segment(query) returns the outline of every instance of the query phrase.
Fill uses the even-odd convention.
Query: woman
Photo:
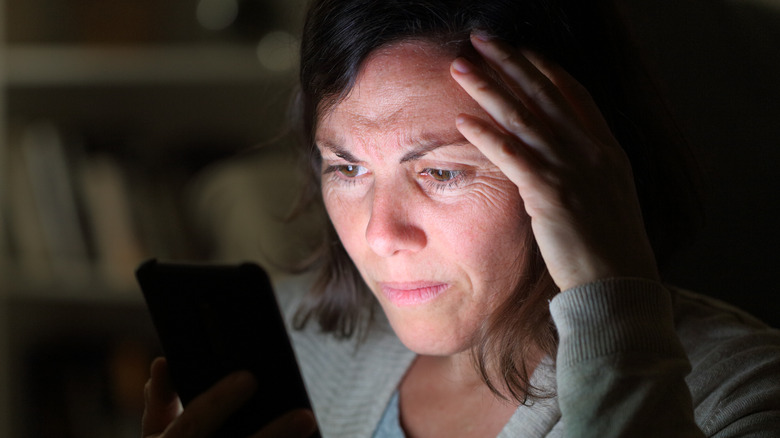
[[[679,236],[687,196],[682,175],[668,166],[678,150],[648,99],[640,100],[641,78],[628,59],[607,4],[573,1],[394,1],[320,0],[311,5],[302,44],[300,113],[317,186],[333,226],[318,263],[313,283],[304,278],[280,287],[279,295],[295,313],[293,338],[323,436],[396,436],[586,436],[772,436],[780,432],[780,336],[733,309],[724,309],[701,297],[668,288],[661,283],[656,260],[667,253]],[[153,364],[144,428],[146,436],[203,436],[252,391],[251,376],[237,374],[219,384],[177,418],[175,395],[165,388],[164,360]],[[307,413],[291,413],[257,436],[305,436],[311,432]]]

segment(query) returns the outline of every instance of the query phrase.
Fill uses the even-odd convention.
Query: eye
[[[435,180],[439,182],[448,182],[454,179],[459,175],[459,171],[448,170],[442,169],[426,169],[421,173],[431,176]]]
[[[364,167],[357,165],[352,164],[343,165],[339,166],[337,170],[346,177],[353,178],[364,174],[368,171]]]

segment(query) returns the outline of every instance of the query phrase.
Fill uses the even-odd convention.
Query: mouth
[[[384,296],[393,304],[400,307],[414,306],[423,304],[433,300],[449,288],[449,284],[434,282],[387,282],[378,284]]]

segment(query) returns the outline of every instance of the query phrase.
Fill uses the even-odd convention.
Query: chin
[[[399,321],[395,321],[390,317],[390,321],[394,331],[401,341],[407,348],[416,353],[421,355],[438,356],[451,356],[464,351],[471,347],[468,337],[458,335],[462,328],[456,330],[457,324],[443,326],[441,325],[431,324],[427,321],[417,322]]]

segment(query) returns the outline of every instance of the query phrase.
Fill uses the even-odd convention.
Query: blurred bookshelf
[[[0,0],[0,289],[0,436],[29,437],[58,437],[139,436],[143,384],[150,359],[160,353],[132,272],[138,263],[148,257],[197,260],[214,258],[213,237],[204,238],[199,220],[191,217],[194,189],[217,164],[258,144],[268,144],[285,135],[286,109],[295,81],[295,38],[304,1],[222,0],[123,0],[105,3],[88,0]],[[286,155],[268,146],[263,159]]]

